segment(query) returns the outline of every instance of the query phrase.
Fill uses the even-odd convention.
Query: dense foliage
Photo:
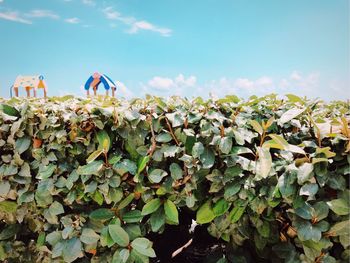
[[[248,241],[260,257],[276,262],[333,262],[348,261],[350,256],[349,203],[350,146],[349,105],[345,102],[325,103],[321,101],[312,101],[289,95],[283,99],[270,95],[262,98],[253,97],[244,101],[232,96],[217,100],[197,98],[191,101],[175,97],[166,100],[156,97],[126,101],[102,97],[83,99],[70,97],[50,98],[46,101],[39,99],[0,99],[0,260],[7,262],[147,262],[156,256],[150,240],[146,238],[149,232],[162,232],[169,224],[177,225],[180,212],[188,209],[196,212],[196,221],[200,224],[207,224],[210,235],[227,242],[227,252],[218,262],[245,262],[245,254],[238,248]]]

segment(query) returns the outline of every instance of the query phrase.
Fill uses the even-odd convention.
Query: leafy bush
[[[0,99],[0,259],[9,262],[71,262],[75,261],[108,262],[147,262],[156,256],[151,241],[146,238],[149,232],[162,232],[166,226],[179,224],[179,213],[187,209],[195,211],[198,224],[207,224],[209,233],[213,236],[227,241],[227,252],[219,262],[244,262],[244,255],[238,253],[238,247],[247,242],[253,246],[260,257],[278,262],[332,262],[349,259],[350,232],[349,227],[349,192],[350,156],[349,104],[340,101],[328,104],[321,101],[311,101],[289,94],[284,100],[270,95],[262,98],[251,97],[247,102],[232,96],[217,100],[196,98],[192,101],[175,97],[166,100],[156,97],[126,101],[106,98],[82,99],[70,97],[51,98],[47,101],[35,99]]]

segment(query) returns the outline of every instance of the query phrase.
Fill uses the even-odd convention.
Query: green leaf
[[[227,154],[229,154],[231,152],[233,141],[232,143],[232,138],[228,137],[223,137],[223,139],[222,137],[219,145],[219,149],[220,149],[222,153]]]
[[[237,182],[239,183],[231,183],[225,186],[224,196],[226,198],[224,199],[228,199],[236,194],[240,191],[241,187],[241,183]]]
[[[169,120],[171,123],[173,128],[183,125],[184,121],[180,114],[179,114],[175,112],[173,113],[167,113],[166,116]]]
[[[209,148],[205,148],[203,152],[200,156],[200,160],[204,169],[208,169],[212,167],[214,165],[215,159],[215,155],[213,151]]]
[[[60,203],[56,201],[55,201],[50,205],[49,210],[49,212],[53,215],[57,215],[62,214],[64,213],[64,209],[61,203]]]
[[[318,225],[313,225],[311,222],[303,220],[299,220],[297,221],[296,221],[295,225],[297,229],[298,236],[301,241],[313,240],[313,241],[317,242],[321,239],[322,235],[322,231],[316,226]]]
[[[115,215],[115,214],[112,210],[106,208],[102,208],[92,211],[89,216],[91,219],[105,221],[103,220],[108,220],[114,217]]]
[[[137,175],[139,175],[146,167],[150,159],[149,156],[142,156],[144,157],[139,158],[138,162],[137,171]]]
[[[316,222],[318,222],[326,218],[327,218],[329,212],[329,208],[325,202],[321,201],[313,205],[312,217],[318,221]]]
[[[1,202],[0,203],[0,211],[8,213],[11,213],[16,212],[17,208],[17,203],[12,201],[3,201]]]
[[[188,196],[186,196],[186,203],[187,207],[191,208],[194,207],[196,200],[193,194],[192,194]]]
[[[137,168],[136,164],[132,161],[127,159],[124,159],[124,160],[113,165],[113,167],[117,172],[121,176],[128,172],[133,175],[135,175],[137,172]]]
[[[100,130],[97,134],[97,139],[99,144],[98,149],[98,150],[102,150],[107,153],[109,150],[111,142],[110,143],[110,138],[108,134],[105,130]]]
[[[234,177],[241,175],[243,171],[241,167],[237,165],[237,166],[228,167],[225,171],[224,175],[225,183],[232,180],[233,178],[234,180]]]
[[[330,228],[328,232],[329,233],[334,236],[350,235],[349,220],[345,220],[337,223]]]
[[[124,230],[128,233],[130,241],[131,240],[133,240],[138,237],[142,236],[141,229],[139,224],[129,224],[125,226]]]
[[[153,213],[151,214],[150,221],[151,228],[153,232],[157,232],[164,226],[165,222],[165,214],[163,206],[160,207],[160,208]]]
[[[104,198],[102,194],[99,190],[97,190],[93,193],[92,198],[95,202],[101,206],[103,204]]]
[[[305,154],[305,151],[301,148],[297,146],[289,144],[282,136],[275,134],[269,134],[268,136],[272,138],[274,143],[278,145],[277,149],[281,149],[292,152],[301,154]],[[270,148],[274,148],[273,146]],[[271,145],[273,145],[272,143]]]
[[[196,216],[196,222],[199,224],[205,224],[211,222],[215,217],[215,215],[213,211],[211,206],[211,202],[209,201],[208,201],[202,205],[198,210]]]
[[[137,251],[139,253],[146,256],[154,258],[157,256],[152,248],[152,242],[145,238],[137,238],[131,242],[131,247]]]
[[[10,224],[3,228],[3,229],[0,233],[0,241],[3,240],[9,239],[10,238],[17,234],[20,229],[20,225],[16,224]]]
[[[80,166],[78,167],[77,172],[78,174],[83,175],[94,175],[99,176],[101,175],[100,172],[102,169],[104,165],[104,162],[101,160],[97,161],[91,161],[93,162],[86,164],[88,165]]]
[[[175,205],[171,200],[167,199],[165,203],[164,204],[164,208],[166,219],[169,223],[175,224],[179,224],[178,213],[177,209]]]
[[[183,172],[180,166],[176,163],[172,163],[169,168],[170,169],[171,177],[175,180],[177,180],[182,179],[183,175]]]
[[[231,150],[230,155],[235,155],[248,154],[246,153],[250,154],[253,154],[253,151],[250,149],[246,147],[238,146],[233,146]]]
[[[194,144],[192,148],[192,156],[195,158],[201,157],[200,156],[204,151],[204,147],[202,143],[201,142],[198,142],[194,143]]]
[[[120,210],[124,208],[130,204],[133,200],[135,196],[134,195],[132,192],[131,194],[129,194],[126,198],[122,200],[118,206],[118,210]]]
[[[261,135],[263,134],[263,129],[261,125],[255,120],[250,120],[249,123],[253,128],[253,129]]]
[[[115,243],[111,237],[109,233],[108,226],[104,226],[106,227],[103,227],[100,233],[100,243],[102,247],[107,247],[105,246],[112,247]]]
[[[103,150],[97,150],[95,151],[89,155],[90,156],[86,159],[86,163],[88,164],[92,162],[100,156],[103,152]]]
[[[311,196],[315,196],[315,195],[318,191],[319,188],[317,184],[313,184],[309,183],[311,184],[306,184],[301,187],[299,193],[301,194],[299,195]]]
[[[130,255],[130,253],[128,249],[117,249],[113,255],[112,262],[113,263],[126,263]]]
[[[53,200],[52,194],[53,188],[54,190],[53,179],[47,179],[45,180],[40,181],[35,192],[35,199],[37,203],[37,205],[41,207],[45,207],[50,204],[51,204]]]
[[[21,154],[26,151],[29,147],[31,143],[31,140],[27,137],[21,137],[16,140],[15,147],[16,151],[20,154]]]
[[[272,165],[272,160],[269,149],[267,149],[259,147],[258,150],[258,154],[259,158],[256,164],[256,176],[257,176],[256,180],[260,180],[262,178],[267,178],[270,172]]]
[[[81,242],[82,242],[89,245],[90,244],[98,243],[97,242],[100,237],[93,229],[89,228],[83,228],[82,233],[80,237]]]
[[[47,179],[52,176],[53,172],[56,170],[57,166],[53,164],[50,164],[46,166],[40,165],[38,173],[36,177],[38,179],[44,180],[42,179]]]
[[[261,226],[257,227],[257,230],[260,235],[265,238],[269,238],[270,236],[270,225],[267,221],[263,221],[263,224]]]
[[[132,210],[128,212],[124,214],[123,214],[122,218],[124,222],[129,223],[137,223],[141,221],[143,217],[140,210]]]
[[[289,101],[294,103],[298,102],[303,104],[303,100],[298,96],[291,94],[286,94],[285,96],[287,97]]]
[[[299,167],[298,170],[297,174],[298,184],[301,185],[302,185],[307,182],[312,178],[314,174],[313,173],[313,164],[309,163],[305,163]]]
[[[123,228],[118,225],[114,224],[108,226],[109,233],[114,242],[118,244],[119,246],[123,247],[127,247],[130,241],[129,239],[129,235],[127,233]]]
[[[232,204],[228,203],[225,199],[220,199],[220,200],[216,202],[213,208],[214,215],[217,217],[222,215],[227,212],[231,205]]]
[[[148,175],[148,179],[149,179],[151,183],[157,183],[161,182],[162,179],[166,176],[167,176],[168,173],[165,171],[161,169],[155,169]]]
[[[295,209],[295,213],[300,217],[307,220],[311,220],[313,217],[313,208],[310,204],[305,202],[303,205]]]
[[[246,206],[235,205],[233,209],[231,210],[230,215],[229,214],[232,223],[234,223],[238,221],[242,216],[246,208]]]
[[[13,107],[5,104],[0,104],[0,110],[6,114],[7,115],[15,117],[19,117],[20,115],[19,111]]]
[[[158,198],[156,198],[149,201],[149,202],[144,205],[141,214],[144,216],[152,213],[156,211],[161,205],[161,200]]]
[[[108,159],[108,163],[112,165],[113,165],[119,162],[122,158],[122,156],[120,155],[115,155],[111,154]]]
[[[350,212],[350,206],[349,201],[348,201],[344,199],[334,199],[334,200],[327,202],[327,204],[332,211],[338,215],[348,215]]]
[[[166,133],[168,132],[164,132],[156,136],[156,141],[158,142],[165,143],[169,142],[173,139],[171,135],[172,134]]]
[[[43,246],[45,243],[46,236],[45,232],[41,232],[38,236],[36,245],[39,247]]]
[[[63,258],[65,262],[69,262],[69,263],[74,261],[78,258],[83,257],[82,249],[82,245],[80,240],[79,239],[74,237],[74,238],[71,239],[65,242],[63,250],[62,249],[63,254]]]
[[[11,186],[9,182],[7,181],[0,181],[0,197],[4,197],[5,198],[10,190]]]
[[[336,153],[332,152],[330,147],[326,147],[320,148],[322,147],[317,147],[316,150],[316,154],[325,154],[323,155],[327,157],[325,158],[332,158],[336,156]]]
[[[298,116],[305,111],[306,108],[298,109],[300,108],[293,108],[283,113],[279,120],[279,123],[282,124],[286,123],[290,121]]]
[[[53,246],[59,242],[62,238],[62,236],[61,232],[57,231],[54,231],[46,235],[46,241],[52,246]]]

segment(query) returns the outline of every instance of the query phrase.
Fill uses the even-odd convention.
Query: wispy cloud
[[[89,6],[96,6],[96,5],[95,1],[91,0],[82,0],[82,3]]]
[[[13,11],[9,11],[5,12],[0,12],[0,19],[8,20],[11,21],[26,24],[32,24],[32,21],[29,20],[21,16],[19,12]]]
[[[143,20],[137,20],[136,18],[132,17],[124,16],[120,13],[116,11],[115,11],[113,7],[108,7],[102,10],[106,18],[110,20],[117,20],[121,22],[130,27],[128,31],[127,32],[131,34],[135,34],[142,30],[155,32],[165,37],[171,36],[172,32],[172,30],[171,29],[157,26],[147,21]]]
[[[117,89],[116,94],[120,96],[120,95],[126,98],[131,98],[135,96],[133,92],[128,88],[127,88],[125,84],[119,81],[116,81],[116,83]]]
[[[46,10],[34,9],[36,10],[32,10],[24,15],[27,17],[36,18],[44,18],[59,19],[59,15],[50,10]]]
[[[129,31],[129,33],[134,34],[141,30],[147,30],[159,33],[163,36],[171,36],[171,30],[167,28],[164,28],[156,26],[146,21],[142,20],[143,21],[137,21],[134,23],[133,23],[131,28]]]
[[[319,86],[320,74],[319,72],[312,72],[308,74],[303,74],[297,71],[293,71],[287,78],[283,78],[279,83],[279,86],[284,89],[288,89],[293,88],[303,89],[303,91],[305,91],[309,92],[316,89]]]
[[[81,22],[81,20],[79,18],[75,17],[71,18],[68,18],[64,20],[66,23],[75,24],[77,24]]]

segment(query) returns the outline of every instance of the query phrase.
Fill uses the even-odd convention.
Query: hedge
[[[248,242],[253,246],[261,259],[277,262],[335,262],[348,261],[350,256],[349,203],[350,146],[349,103],[340,101],[329,103],[288,95],[282,98],[275,95],[270,95],[260,98],[252,97],[244,101],[232,95],[219,100],[195,98],[191,101],[177,97],[166,99],[150,96],[129,101],[102,97],[83,99],[70,96],[41,99],[0,99],[0,260],[8,262],[148,262],[157,257],[148,236],[150,232],[161,233],[169,225],[178,225],[181,211],[190,210],[196,212],[196,223],[207,226],[209,234],[228,243],[226,251],[218,262],[246,262],[243,255],[237,255],[238,248]]]

